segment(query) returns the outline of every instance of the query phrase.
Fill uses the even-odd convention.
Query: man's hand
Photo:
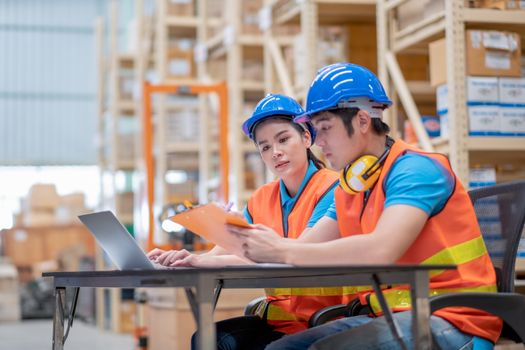
[[[232,225],[226,225],[228,232],[238,237],[241,241],[245,257],[253,261],[260,262],[271,262],[280,263],[285,262],[285,254],[286,240],[270,228],[260,224],[256,224],[250,229]]]

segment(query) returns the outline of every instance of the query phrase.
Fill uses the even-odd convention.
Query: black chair
[[[457,293],[438,296],[431,298],[430,303],[431,312],[450,306],[459,306],[470,307],[486,311],[499,317],[504,321],[502,336],[517,342],[525,343],[525,295],[514,293],[515,263],[518,246],[523,230],[525,219],[525,180],[482,188],[473,190],[469,192],[487,248],[496,271],[498,293]]]
[[[482,188],[469,191],[469,195],[473,204],[487,248],[496,271],[498,293],[456,293],[437,296],[430,299],[431,313],[444,307],[457,306],[470,307],[486,311],[500,317],[504,322],[502,336],[517,342],[525,343],[525,296],[514,292],[515,262],[518,246],[523,230],[525,219],[525,180]],[[316,312],[310,319],[310,326],[319,325],[337,317],[358,315],[347,305],[335,305]]]
[[[256,310],[257,310],[260,305],[266,298],[267,297],[259,297],[252,300],[245,306],[244,311],[244,315],[247,316],[255,315]]]

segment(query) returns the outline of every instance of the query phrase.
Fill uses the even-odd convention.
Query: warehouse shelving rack
[[[242,21],[243,17],[241,0],[222,0],[223,8],[228,10],[223,12],[218,20],[218,26],[210,30],[209,26],[201,31],[204,35],[199,40],[201,55],[198,65],[205,80],[226,80],[228,85],[229,107],[229,135],[231,164],[230,169],[230,200],[236,204],[237,208],[241,208],[245,205],[253,190],[262,183],[257,184],[251,188],[247,185],[247,157],[251,154],[257,153],[256,147],[241,133],[241,124],[248,116],[245,106],[248,102],[250,110],[257,101],[264,97],[265,88],[264,81],[244,76],[242,67],[245,60],[251,60],[259,63],[263,66],[263,38],[262,33],[244,33]],[[209,22],[208,14],[202,11],[201,15],[203,27]],[[204,5],[205,1],[200,0],[200,3]],[[218,65],[223,69],[217,69]],[[215,69],[211,68],[215,64]],[[261,165],[261,170],[265,167]]]
[[[414,126],[420,145],[427,150],[448,153],[454,170],[464,184],[468,184],[470,165],[478,163],[490,163],[496,165],[510,162],[523,164],[525,160],[525,138],[509,137],[474,137],[468,135],[468,121],[466,105],[465,78],[465,28],[479,28],[511,31],[518,32],[523,39],[525,32],[525,18],[524,11],[498,10],[492,9],[468,8],[463,1],[451,0],[444,0],[444,10],[398,31],[396,24],[396,9],[409,0],[378,0],[377,11],[379,76],[388,88],[392,97],[398,96],[410,121]],[[446,38],[447,55],[446,59],[449,103],[450,129],[448,139],[439,138],[430,140],[422,124],[419,112],[415,103],[415,97],[397,62],[396,55],[405,52],[427,52],[429,43],[442,37]],[[389,121],[394,130],[398,131],[395,114],[391,112]],[[429,84],[422,82],[421,86],[425,91],[429,91]]]
[[[302,1],[282,0],[266,0],[264,9],[261,13],[261,26],[264,30],[265,56],[265,78],[266,90],[275,90],[278,85],[282,92],[301,100],[305,99],[308,85],[314,77],[318,67],[315,54],[306,54],[300,58],[304,63],[304,76],[301,82],[294,82],[290,72],[286,69],[283,56],[277,43],[279,37],[274,33],[277,26],[300,25],[300,33],[305,53],[316,53],[318,48],[318,30],[321,25],[346,25],[352,23],[373,23],[375,19],[375,12],[376,0],[306,0]],[[286,40],[285,44],[291,45],[292,40]]]
[[[136,36],[136,48],[124,53],[119,44],[119,37],[126,32],[122,30],[119,15],[120,1],[112,1],[108,5],[107,27],[102,18],[97,19],[95,27],[98,69],[98,104],[97,108],[99,136],[98,148],[101,182],[100,209],[113,211],[130,232],[135,233],[135,182],[135,178],[139,173],[141,163],[140,159],[141,147],[140,122],[141,100],[137,96],[137,85],[143,78],[149,62],[143,46],[139,45],[143,40],[144,24],[144,0],[135,0],[134,7],[136,30],[126,34]],[[96,304],[97,326],[117,332],[125,331],[121,318],[122,294],[120,289],[96,289]],[[97,269],[107,269],[109,263],[97,245],[96,263]],[[132,126],[123,137],[120,124],[123,120]],[[126,70],[126,82],[122,81],[122,69]],[[123,88],[127,90],[123,95]],[[124,145],[123,139],[127,140]]]

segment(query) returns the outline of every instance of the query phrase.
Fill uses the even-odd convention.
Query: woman
[[[338,183],[338,173],[324,168],[323,163],[315,157],[310,148],[315,138],[315,131],[310,123],[300,124],[293,122],[293,117],[305,113],[300,105],[290,97],[274,94],[269,94],[257,104],[253,113],[242,125],[243,132],[254,141],[266,166],[278,179],[256,190],[244,210],[244,215],[249,222],[254,225],[254,232],[270,230],[290,239],[299,239],[303,241],[315,242],[327,239],[308,235],[309,229],[322,217],[333,202],[333,191]],[[268,290],[266,302],[259,309],[258,316],[246,316],[217,322],[218,349],[262,349],[269,343],[286,334],[294,333],[306,329],[309,317],[316,311],[326,306],[349,302],[353,297],[353,290],[348,288],[281,288]],[[164,265],[173,266],[193,266],[206,267],[248,263],[249,261],[230,254],[217,247],[208,253],[197,256],[186,251],[170,251],[154,250],[148,254],[150,258]]]

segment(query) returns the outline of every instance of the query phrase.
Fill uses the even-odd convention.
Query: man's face
[[[348,164],[356,159],[360,155],[361,149],[359,141],[359,134],[354,127],[354,133],[350,138],[341,118],[329,111],[325,111],[313,116],[312,121],[317,133],[315,144],[319,146],[334,169],[341,170]],[[357,118],[353,118],[351,123],[354,123]]]

